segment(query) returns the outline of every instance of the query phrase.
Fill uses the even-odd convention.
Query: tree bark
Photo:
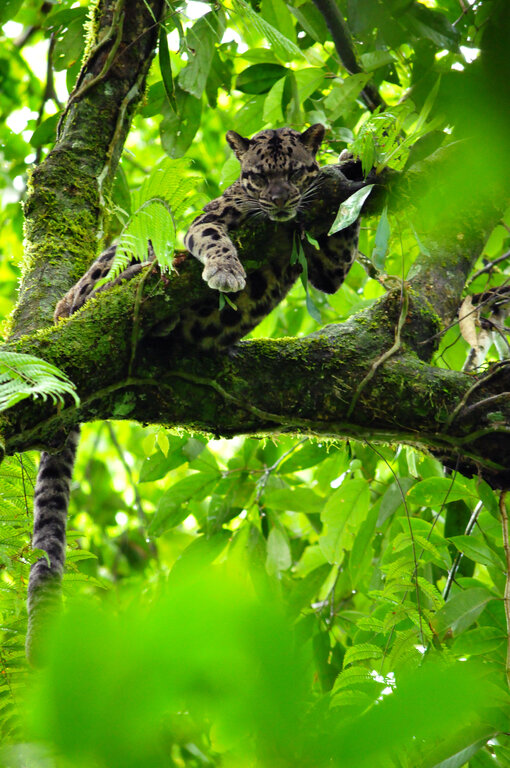
[[[33,170],[25,207],[25,231],[26,235],[25,264],[19,299],[12,318],[12,337],[18,337],[51,323],[55,303],[83,274],[94,257],[102,238],[109,191],[135,108],[143,95],[146,79],[156,44],[159,25],[165,6],[164,0],[100,0],[96,8],[87,47],[87,57],[61,119],[55,146],[42,163]]]

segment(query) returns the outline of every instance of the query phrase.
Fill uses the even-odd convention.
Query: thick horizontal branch
[[[4,448],[9,453],[43,445],[58,445],[65,431],[75,422],[111,418],[126,418],[206,431],[216,435],[296,433],[402,442],[435,450],[443,460],[468,473],[479,472],[496,486],[510,483],[510,371],[502,365],[483,378],[432,367],[419,359],[410,348],[435,329],[435,320],[411,294],[405,307],[398,291],[385,296],[373,307],[345,323],[330,326],[306,338],[241,342],[227,351],[206,353],[194,347],[173,345],[172,338],[144,339],[133,356],[133,316],[126,312],[123,300],[129,296],[136,305],[136,280],[103,295],[61,327],[19,343],[20,351],[40,354],[62,366],[76,381],[82,405],[59,408],[26,402],[6,413],[3,429]],[[144,301],[152,316],[165,305],[165,288],[153,275],[145,283],[152,296]],[[180,288],[172,293],[175,300],[189,298],[197,268],[192,263],[175,282]],[[106,323],[110,329],[108,333],[97,329]],[[395,331],[402,319],[400,339]]]

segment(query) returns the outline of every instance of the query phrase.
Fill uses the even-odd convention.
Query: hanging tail
[[[71,480],[80,432],[79,426],[68,434],[63,450],[57,453],[42,452],[37,478],[34,499],[34,517],[32,547],[46,551],[48,558],[42,556],[31,567],[28,590],[28,626],[26,642],[26,652],[29,662],[35,666],[39,666],[39,654],[49,618],[57,611],[61,601],[61,583],[65,560],[66,540],[66,526]]]

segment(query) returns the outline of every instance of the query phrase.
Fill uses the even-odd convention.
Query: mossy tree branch
[[[75,422],[108,418],[127,418],[208,431],[219,435],[283,433],[288,432],[399,441],[434,449],[445,461],[468,473],[479,471],[495,485],[510,484],[510,402],[504,394],[510,390],[510,373],[504,365],[484,378],[427,366],[443,317],[450,317],[440,293],[427,283],[427,258],[423,258],[409,286],[389,292],[372,307],[342,324],[332,325],[304,339],[241,342],[227,352],[207,354],[191,345],[176,344],[175,325],[209,301],[217,304],[217,295],[200,279],[201,266],[194,259],[185,259],[167,281],[156,273],[143,276],[143,299],[137,299],[140,277],[100,294],[71,319],[15,342],[11,348],[44,357],[59,366],[75,381],[82,401],[80,409],[25,401],[5,414],[0,426],[8,453],[38,446],[58,445],[67,429]],[[239,230],[237,238],[243,260],[290,258],[294,225],[277,225],[267,222]],[[456,237],[444,227],[443,267],[455,271],[449,302],[457,300],[485,231],[499,219],[499,210],[490,208],[462,244],[467,257],[459,260]],[[326,169],[320,197],[308,212],[315,234],[328,230],[339,203],[363,182],[347,182],[335,168]],[[371,203],[373,211],[382,205],[387,195],[397,209],[416,183],[420,187],[419,173],[401,189],[402,180],[390,174]],[[155,339],[154,331],[163,325],[175,330]],[[406,292],[408,307],[403,318],[402,289]],[[138,343],[133,351],[133,327],[137,327]],[[356,409],[350,409],[356,396]]]

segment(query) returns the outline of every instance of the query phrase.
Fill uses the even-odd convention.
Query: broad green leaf
[[[152,482],[162,478],[170,471],[188,461],[187,456],[183,453],[182,448],[186,442],[186,438],[172,438],[170,444],[167,456],[159,449],[153,454],[145,459],[140,472],[139,482]]]
[[[359,216],[363,205],[373,188],[374,184],[370,184],[360,189],[352,195],[340,205],[335,219],[327,235],[331,235],[344,229],[354,223]]]
[[[79,8],[69,9],[74,11],[74,16],[73,20],[67,23],[65,29],[57,36],[54,48],[53,59],[54,68],[58,71],[69,69],[80,61],[83,53],[84,43],[84,24],[86,20],[87,9],[84,7]]]
[[[371,78],[371,74],[355,74],[348,77],[343,80],[335,80],[331,91],[324,100],[323,104],[330,121],[333,122],[350,110],[366,84]]]
[[[326,83],[325,72],[323,69],[316,67],[306,68],[294,71],[293,73],[296,79],[297,86],[300,100],[303,102],[312,95],[315,91]]]
[[[505,568],[504,564],[500,557],[483,541],[472,536],[463,535],[449,537],[450,541],[454,543],[458,550],[474,561],[483,565],[490,566],[494,566],[504,572]]]
[[[286,78],[280,78],[272,87],[265,98],[263,117],[264,121],[272,125],[278,125],[283,122],[282,101]]]
[[[298,487],[294,488],[274,488],[266,489],[264,496],[264,502],[270,508],[286,511],[296,511],[306,513],[320,512],[323,508],[325,501],[322,497],[318,496],[312,489],[304,487]]]
[[[51,143],[55,140],[56,130],[60,117],[60,112],[47,118],[38,125],[31,137],[30,142],[31,146],[37,148],[49,143]]]
[[[292,559],[288,539],[283,529],[278,526],[274,526],[270,531],[267,542],[267,549],[266,566],[267,570],[270,575],[275,575],[284,570],[287,570],[292,564]]]
[[[504,646],[506,640],[506,636],[502,630],[496,627],[486,626],[482,626],[465,632],[457,637],[454,642],[452,648],[455,654],[462,656],[481,655],[488,654],[495,650]]]
[[[388,218],[388,211],[387,206],[385,206],[379,220],[375,236],[375,245],[372,254],[371,259],[377,270],[382,271],[384,270],[385,261],[388,249],[388,243],[391,232],[391,230]]]
[[[425,38],[430,40],[433,44],[441,48],[453,51],[458,50],[459,34],[449,21],[446,15],[419,3],[413,3],[405,17],[405,21],[415,33],[419,39]]]
[[[329,562],[338,564],[342,562],[345,550],[351,550],[359,526],[365,518],[369,508],[369,490],[366,481],[361,479],[347,480],[331,495],[320,516],[325,526],[324,532],[319,538],[319,544]]]
[[[177,79],[180,87],[197,99],[201,97],[206,84],[215,50],[215,44],[221,41],[225,28],[225,20],[222,13],[210,12],[198,19],[186,35],[187,52],[189,61],[185,68],[180,71]]]
[[[470,758],[477,754],[482,747],[487,743],[487,738],[482,738],[484,739],[478,740],[454,754],[450,757],[434,765],[433,768],[462,768],[467,765],[472,766]],[[498,766],[494,766],[494,768],[498,768]]]
[[[484,505],[484,506],[496,520],[500,521],[500,515],[498,501],[496,494],[486,481],[481,480],[478,485],[478,491],[480,498]]]
[[[160,124],[160,130],[161,142],[164,150],[171,158],[179,158],[183,156],[191,144],[200,124],[202,109],[202,100],[176,86],[175,91],[177,106],[177,113],[169,110]]]
[[[265,63],[251,65],[241,72],[238,76],[235,83],[235,88],[245,93],[254,94],[261,94],[268,93],[274,85],[288,74],[288,69],[279,64]]]
[[[495,595],[488,590],[482,587],[473,587],[454,594],[433,618],[432,623],[436,632],[441,637],[450,629],[454,635],[459,635],[473,623],[483,611],[488,602],[495,599]]]
[[[237,14],[243,19],[245,23],[251,24],[260,34],[266,38],[271,48],[281,61],[290,61],[294,59],[303,59],[303,53],[295,43],[287,38],[281,32],[255,12],[245,0],[234,0],[234,7]]]
[[[175,98],[175,91],[172,73],[171,63],[167,37],[165,28],[161,25],[159,37],[159,61],[162,78],[165,90],[170,104],[175,113],[177,110],[177,106]]]
[[[455,501],[459,499],[470,499],[474,497],[473,491],[456,479],[453,483],[451,478],[430,477],[415,484],[406,494],[407,502],[415,504],[435,508],[439,508],[445,503]]]
[[[322,560],[320,565],[308,573],[301,579],[292,583],[292,587],[288,599],[288,605],[289,609],[292,614],[297,614],[310,606],[310,604],[317,594],[324,583],[331,573],[331,566]]]
[[[153,536],[158,536],[182,522],[188,515],[186,503],[192,499],[197,500],[203,499],[211,493],[218,482],[219,476],[213,476],[199,472],[190,475],[177,482],[161,497],[155,514],[149,526],[148,533]]]
[[[375,50],[361,55],[360,57],[361,65],[366,72],[370,72],[379,68],[393,63],[394,59],[392,55],[389,51],[379,50]]]
[[[374,505],[370,510],[366,518],[360,525],[355,537],[349,560],[349,572],[353,589],[357,587],[363,578],[367,568],[372,570],[370,567],[373,554],[373,549],[370,543],[377,523],[378,515],[378,509]]]
[[[298,6],[289,6],[289,9],[299,22],[307,34],[317,42],[322,45],[329,40],[330,34],[324,18],[318,9],[314,6],[312,2],[306,2]]]
[[[23,3],[23,0],[3,0],[2,8],[1,6],[0,11],[0,24],[3,24],[7,21],[12,18],[17,14]]]
[[[386,520],[405,502],[407,491],[411,488],[414,483],[414,479],[410,477],[398,477],[398,484],[395,480],[390,484],[382,496],[379,508],[379,514],[376,526],[381,527]]]
[[[279,465],[278,470],[279,474],[285,474],[316,466],[321,462],[338,452],[338,448],[325,443],[321,443],[309,440],[289,456]]]
[[[284,0],[262,0],[260,7],[260,13],[263,19],[282,34],[287,40],[296,45],[296,37],[293,19]]]

